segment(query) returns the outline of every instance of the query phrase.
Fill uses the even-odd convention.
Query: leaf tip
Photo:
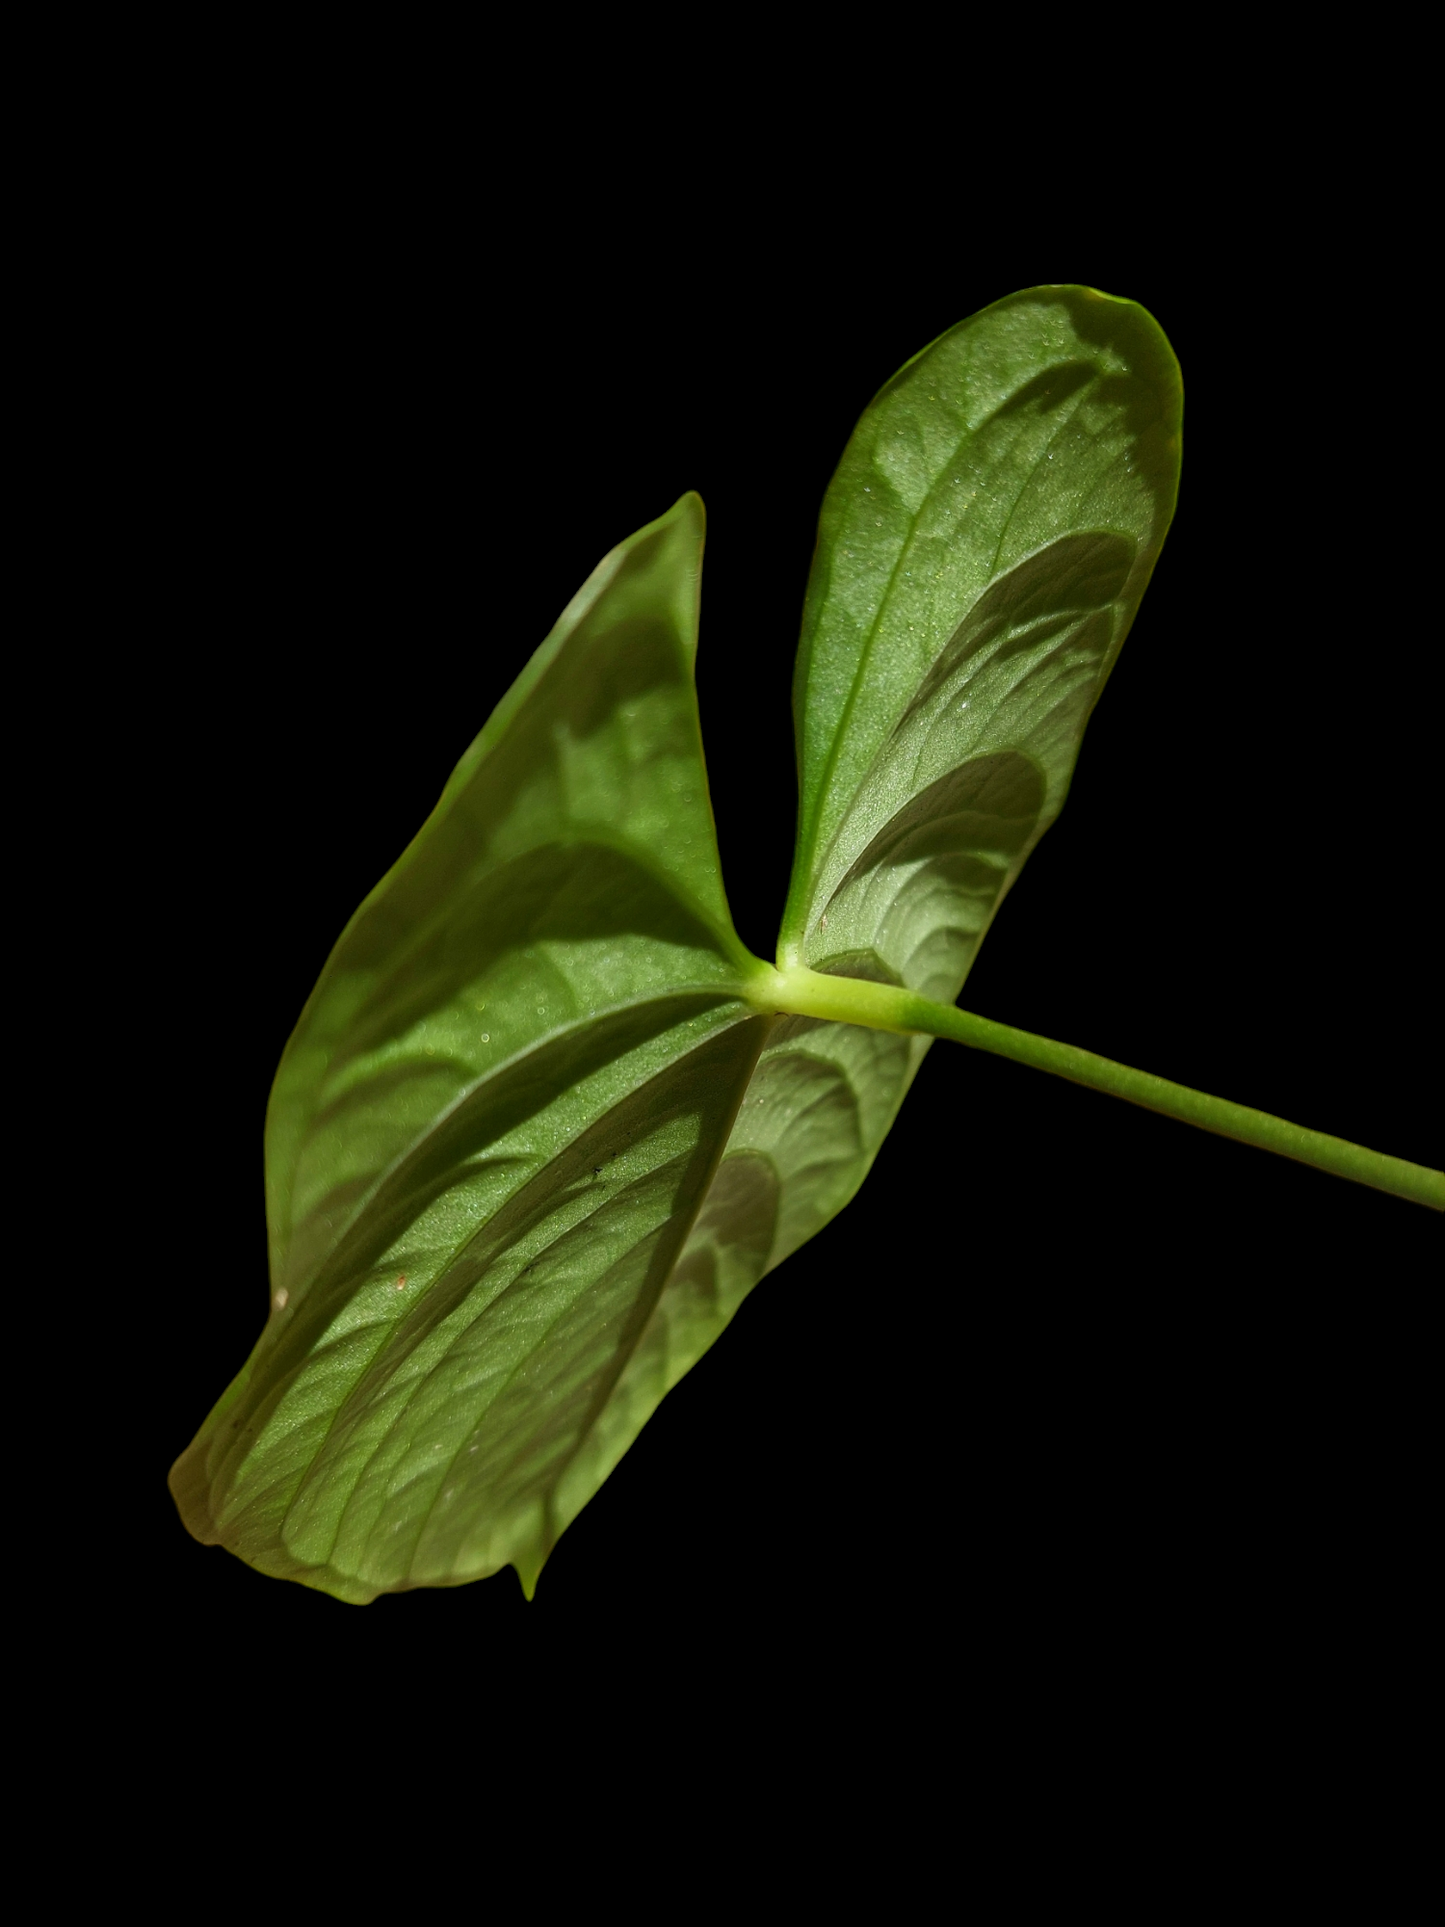
[[[525,1599],[530,1602],[534,1599],[537,1583],[543,1562],[539,1559],[529,1558],[525,1560],[514,1560],[513,1564]]]

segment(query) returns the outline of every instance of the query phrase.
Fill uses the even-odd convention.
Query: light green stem
[[[1089,1052],[1007,1026],[893,986],[817,973],[799,965],[782,971],[764,965],[747,983],[747,997],[759,1009],[855,1024],[902,1033],[919,1033],[945,1038],[1009,1058],[1197,1126],[1445,1212],[1445,1173],[1391,1157],[1128,1067]]]

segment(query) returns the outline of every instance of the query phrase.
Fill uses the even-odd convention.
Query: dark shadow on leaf
[[[1076,615],[1106,608],[1124,589],[1138,549],[1132,538],[1113,531],[1096,530],[1072,534],[1045,546],[996,579],[979,598],[939,656],[910,705],[909,716],[926,706],[966,660],[986,652],[1007,655],[1035,645],[1068,628]]]
[[[723,1159],[694,1226],[685,1254],[676,1267],[668,1288],[686,1290],[712,1304],[717,1301],[716,1270],[719,1255],[727,1249],[737,1253],[760,1274],[771,1249],[777,1221],[779,1190],[777,1175],[770,1161],[754,1152],[738,1152]]]
[[[1000,418],[1029,409],[1043,413],[1059,406],[1083,386],[1099,378],[1099,371],[1091,361],[1070,361],[1045,369],[1007,397],[994,412]]]
[[[631,934],[680,948],[713,949],[714,933],[651,874],[614,847],[582,841],[535,848],[478,876],[464,893],[454,886],[438,913],[421,923],[411,941],[398,947],[396,960],[348,1025],[345,1051],[336,1062],[364,1053],[405,1032],[486,972],[503,953],[546,941],[599,941]]]
[[[845,876],[834,896],[880,864],[898,865],[941,856],[986,851],[1009,863],[1024,850],[1045,800],[1044,776],[1030,758],[1012,750],[967,761],[920,792],[878,832]],[[862,972],[841,966],[841,959],[832,964],[836,974],[856,976]]]

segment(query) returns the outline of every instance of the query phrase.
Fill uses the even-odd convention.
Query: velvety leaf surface
[[[777,962],[903,985],[949,1004],[956,999],[991,918],[1037,840],[1062,807],[1087,719],[1121,647],[1165,536],[1177,493],[1182,396],[1177,365],[1162,332],[1142,308],[1077,287],[1046,287],[1009,297],[950,330],[889,381],[860,420],[824,501],[794,692],[801,786],[798,846]],[[758,1277],[829,1220],[861,1184],[929,1043],[795,1018],[778,1027],[763,1053],[706,1206],[654,1319],[678,1374]]]
[[[692,496],[601,564],[461,762],[431,819],[344,932],[284,1053],[267,1118],[267,1174],[273,1293],[271,1319],[253,1355],[172,1475],[189,1528],[261,1566],[359,1601],[389,1587],[458,1583],[514,1562],[529,1585],[554,1540],[651,1411],[632,1383],[615,1412],[612,1398],[707,1187],[767,1026],[738,999],[739,979],[755,966],[733,932],[721,884],[692,688],[703,517]]]

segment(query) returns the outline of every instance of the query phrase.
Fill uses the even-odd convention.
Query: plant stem
[[[932,1035],[1004,1056],[1183,1121],[1445,1212],[1445,1173],[1391,1157],[1120,1064],[1113,1060],[932,1001],[902,988],[814,972],[799,965],[782,971],[763,966],[747,983],[747,997],[757,1008],[899,1032]]]

